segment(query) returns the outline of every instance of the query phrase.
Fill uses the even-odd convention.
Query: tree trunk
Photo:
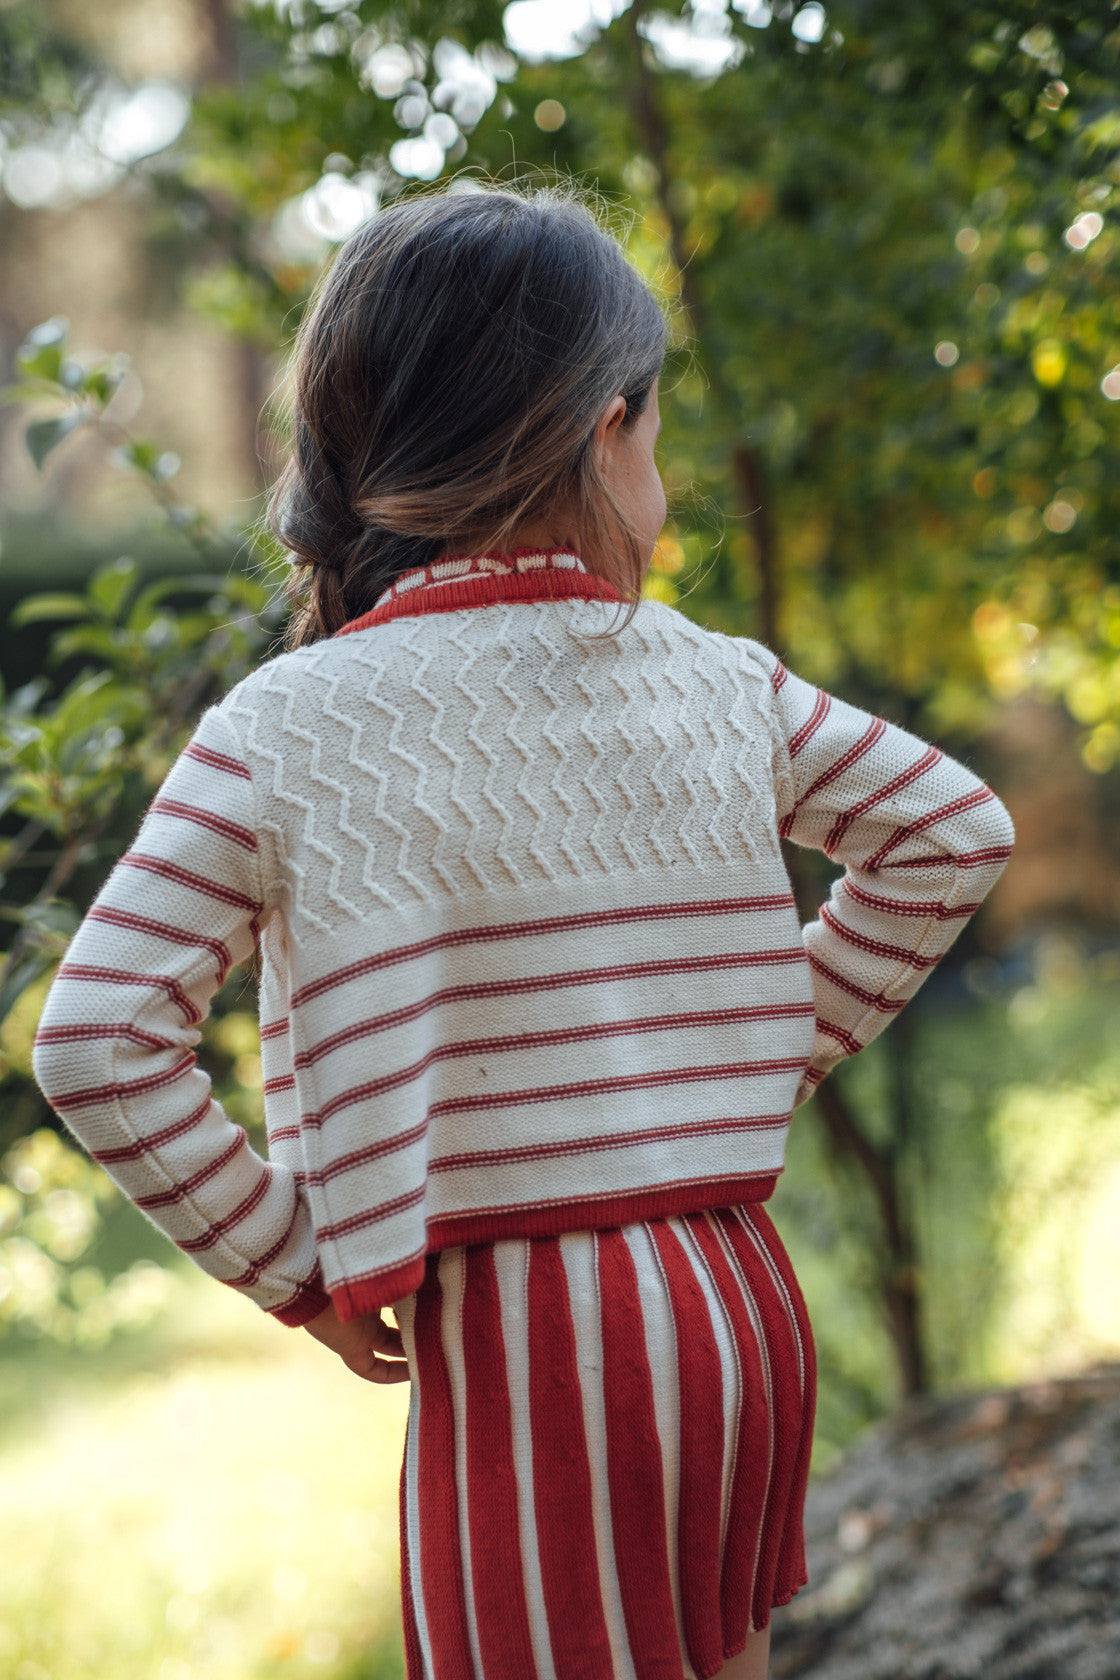
[[[248,478],[255,488],[262,489],[272,474],[267,441],[262,435],[261,416],[267,396],[267,378],[264,355],[260,346],[242,337],[231,342],[231,355],[236,365],[238,402]],[[200,0],[200,14],[207,41],[202,74],[204,81],[233,87],[240,79],[240,61],[235,16],[228,0]]]
[[[816,1093],[816,1102],[833,1154],[862,1173],[872,1189],[886,1250],[877,1271],[881,1303],[896,1360],[901,1391],[909,1399],[928,1389],[928,1371],[923,1347],[920,1279],[914,1235],[899,1171],[899,1149],[882,1150],[863,1132],[837,1083],[826,1081]],[[628,91],[631,118],[641,145],[653,169],[657,201],[667,228],[671,258],[680,278],[681,300],[689,317],[712,393],[730,418],[735,406],[721,376],[718,357],[705,353],[707,319],[668,165],[669,131],[657,97],[656,78],[648,63],[638,26],[650,0],[635,0],[623,18],[630,63]],[[757,447],[745,439],[732,447],[731,466],[738,502],[756,541],[759,633],[766,646],[780,650],[780,572],[777,536],[764,461]],[[786,855],[799,908],[807,895],[805,875],[795,853]]]

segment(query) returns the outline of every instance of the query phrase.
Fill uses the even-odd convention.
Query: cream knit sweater
[[[972,773],[917,739],[805,684],[758,643],[704,631],[671,608],[646,601],[619,636],[598,638],[612,613],[597,600],[547,598],[549,575],[578,561],[546,555],[529,594],[451,610],[431,578],[365,627],[266,662],[205,715],[75,937],[48,997],[35,1047],[35,1071],[50,1102],[132,1199],[203,1267],[291,1325],[304,1322],[332,1299],[345,1317],[400,1298],[418,1285],[429,1248],[602,1225],[766,1197],[780,1169],[791,1110],[837,1061],[864,1046],[916,990],[1003,868],[1013,838],[1005,809]],[[268,1162],[217,1105],[192,1052],[214,991],[259,939]],[[799,928],[778,836],[824,850],[844,871],[815,922]]]

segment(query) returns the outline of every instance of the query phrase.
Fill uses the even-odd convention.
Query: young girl
[[[911,736],[805,684],[758,643],[705,631],[669,607],[636,600],[666,509],[654,457],[665,327],[655,301],[608,234],[564,194],[495,190],[411,197],[376,216],[342,250],[298,338],[293,454],[274,501],[275,524],[299,569],[290,644],[206,713],[76,936],[46,1002],[34,1061],[44,1092],[92,1154],[184,1251],[289,1326],[304,1326],[363,1378],[413,1382],[401,1486],[402,1595],[409,1680],[761,1680],[771,1611],[805,1583],[802,1518],[814,1403],[813,1351],[803,1301],[767,1212],[792,1108],[901,1009],[1002,870],[1012,839],[1006,812],[973,774]],[[268,1163],[215,1103],[192,1051],[214,990],[259,942]],[[778,837],[821,848],[845,870],[815,922],[799,927]]]

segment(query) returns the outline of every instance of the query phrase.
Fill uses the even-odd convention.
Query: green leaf
[[[49,620],[82,618],[88,613],[89,604],[86,598],[77,594],[57,593],[44,593],[28,597],[18,603],[9,616],[9,625],[15,629],[28,624]]]
[[[7,709],[8,716],[23,717],[32,715],[49,688],[47,678],[39,676],[14,691],[9,698]]]
[[[27,336],[17,353],[17,365],[25,376],[55,383],[59,380],[68,333],[68,322],[65,317],[57,316],[35,326]]]
[[[146,629],[160,604],[165,598],[181,593],[203,592],[212,595],[228,595],[228,579],[216,574],[184,574],[161,578],[146,586],[137,596],[131,607],[127,621],[128,628],[137,631]]]
[[[24,435],[28,450],[37,468],[42,469],[49,455],[71,434],[89,421],[91,417],[85,409],[73,408],[61,415],[28,425]]]
[[[8,977],[7,981],[0,989],[0,1024],[4,1021],[23,993],[43,975],[53,964],[55,956],[42,949],[33,949],[18,962]]]
[[[0,402],[7,404],[27,403],[31,402],[40,403],[47,397],[58,398],[57,382],[40,379],[29,380],[0,387]]]
[[[135,561],[123,555],[99,570],[90,581],[88,594],[99,616],[114,620],[119,616],[124,602],[136,583],[139,570]]]
[[[59,663],[81,654],[91,654],[106,665],[114,666],[119,660],[120,650],[114,638],[115,631],[105,624],[84,622],[69,630],[62,630],[51,639],[51,663]]]
[[[108,362],[87,370],[84,376],[83,388],[86,393],[103,406],[107,404],[120,385],[129,369],[129,359],[125,356],[118,354]]]
[[[116,453],[119,464],[127,468],[132,468],[150,477],[155,476],[160,453],[158,445],[148,439],[133,439],[123,445]]]

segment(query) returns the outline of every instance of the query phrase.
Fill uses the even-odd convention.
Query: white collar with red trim
[[[619,602],[619,592],[604,579],[589,573],[578,556],[567,550],[541,550],[528,548],[506,553],[499,552],[448,557],[401,575],[378,599],[373,608],[342,626],[335,634],[344,635],[399,617],[453,611],[466,607],[488,606],[502,602],[577,598]]]
[[[568,550],[538,550],[526,548],[507,553],[499,552],[448,557],[422,568],[402,574],[376,601],[374,611],[386,602],[418,590],[439,587],[475,575],[507,576],[511,574],[547,570],[573,570],[586,573],[586,569],[577,555]]]

